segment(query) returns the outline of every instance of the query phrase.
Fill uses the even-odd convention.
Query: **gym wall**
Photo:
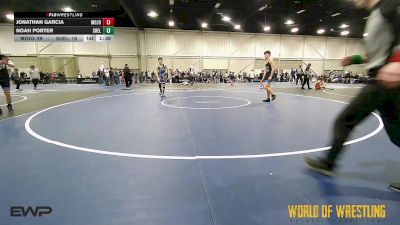
[[[195,31],[167,30],[150,29],[140,30],[128,28],[115,28],[115,41],[98,43],[14,43],[13,36],[13,26],[4,24],[0,28],[0,52],[12,56],[13,61],[21,61],[23,65],[16,65],[21,68],[26,67],[27,58],[40,58],[40,64],[47,65],[52,64],[54,60],[47,56],[61,57],[65,59],[74,58],[74,64],[69,64],[67,69],[61,66],[45,67],[49,69],[60,69],[70,77],[75,75],[78,70],[85,75],[89,75],[98,69],[98,65],[102,64],[116,68],[121,68],[128,63],[131,69],[136,69],[154,71],[158,57],[162,57],[170,69],[188,70],[193,65],[196,71],[200,71],[204,69],[225,69],[236,72],[244,71],[248,72],[253,69],[257,72],[263,68],[263,54],[264,50],[270,50],[277,63],[278,68],[286,70],[301,64],[312,63],[313,70],[317,73],[321,73],[325,70],[350,70],[360,72],[365,71],[361,65],[343,69],[339,64],[339,60],[343,55],[362,54],[364,50],[362,40],[357,39],[312,36],[259,34],[231,32]],[[39,60],[31,62],[38,66]]]

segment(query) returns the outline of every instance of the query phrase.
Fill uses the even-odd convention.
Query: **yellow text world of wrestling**
[[[311,219],[316,218],[339,219],[382,219],[386,218],[386,205],[369,205],[347,204],[343,205],[288,205],[288,212],[290,219]]]

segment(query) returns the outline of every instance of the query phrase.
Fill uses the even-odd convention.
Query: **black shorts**
[[[6,88],[10,88],[10,82],[8,81],[0,81],[0,85],[3,89]]]

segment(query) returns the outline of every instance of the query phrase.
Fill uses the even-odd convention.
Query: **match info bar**
[[[69,13],[51,12],[16,12],[14,15],[14,41],[17,42],[93,42],[112,41],[114,38],[114,18],[100,13],[85,13],[73,12]]]
[[[96,42],[113,41],[115,36],[111,35],[14,35],[14,41],[17,42]]]

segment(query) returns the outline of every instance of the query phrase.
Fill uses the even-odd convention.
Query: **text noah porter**
[[[54,29],[52,28],[16,28],[15,31],[16,34],[50,34],[54,33]]]

